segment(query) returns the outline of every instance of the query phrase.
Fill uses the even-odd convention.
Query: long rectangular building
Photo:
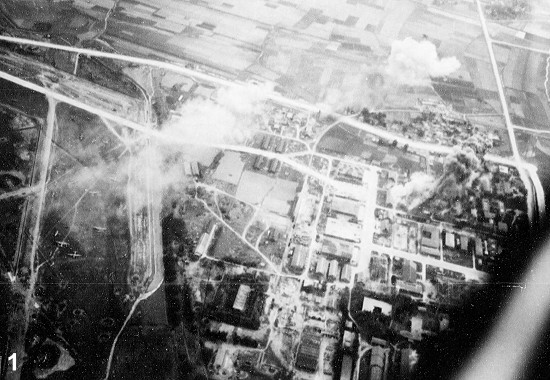
[[[264,166],[267,159],[266,157],[262,156],[257,156],[254,163],[253,167],[257,170],[261,170]]]
[[[352,365],[353,361],[351,356],[346,354],[343,358],[342,363],[340,378],[342,380],[351,380],[352,376]]]
[[[245,307],[246,303],[246,302],[251,291],[251,287],[247,285],[242,285],[242,283],[239,287],[236,297],[234,301],[233,308],[240,311],[243,311]]]
[[[328,265],[329,265],[328,261],[325,257],[321,256],[318,260],[316,264],[315,274],[319,276],[324,277],[325,276],[328,269]]]
[[[309,251],[309,247],[301,245],[297,245],[294,252],[291,262],[291,265],[292,269],[299,270],[303,269],[305,265]]]
[[[440,233],[439,229],[435,226],[429,225],[423,225],[421,231],[421,240],[420,249],[421,253],[433,256],[440,257]]]
[[[358,220],[360,215],[361,203],[350,199],[344,198],[335,195],[332,199],[331,207],[331,211],[345,215],[356,217]]]
[[[317,369],[321,340],[321,333],[318,329],[306,326],[302,334],[298,351],[296,358],[296,367],[308,372],[315,372]]]
[[[261,149],[265,150],[269,149],[273,137],[271,136],[264,136],[262,140]]]
[[[330,263],[328,271],[328,279],[329,281],[333,281],[337,279],[338,278],[339,270],[339,264],[337,260],[332,260]]]
[[[270,173],[277,173],[281,165],[280,161],[276,159],[271,159],[269,163],[269,167],[268,169]]]
[[[327,218],[326,228],[325,231],[325,235],[337,238],[348,241],[355,242],[359,242],[360,240],[361,226],[357,224],[349,222],[335,218]]]
[[[349,283],[350,281],[351,283],[351,277],[352,273],[351,266],[350,264],[344,264],[341,271],[340,276],[340,281]]]
[[[195,249],[195,255],[197,256],[201,256],[206,252],[210,238],[209,240],[209,234],[207,233],[203,233]]]
[[[276,152],[278,153],[282,153],[286,151],[287,145],[287,140],[286,142],[283,138],[279,143],[276,148]]]
[[[330,258],[336,258],[340,259],[349,260],[352,258],[353,249],[354,247],[351,243],[340,240],[335,240],[326,238],[322,240],[322,245],[320,250],[320,254],[324,255]]]

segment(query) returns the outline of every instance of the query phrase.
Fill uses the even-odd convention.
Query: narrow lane
[[[41,266],[36,266],[39,241],[40,240],[41,218],[44,209],[50,158],[52,149],[52,140],[55,128],[56,120],[56,109],[57,101],[50,97],[47,97],[48,103],[48,110],[46,128],[42,149],[40,153],[40,166],[38,169],[38,183],[35,185],[39,188],[36,202],[37,206],[36,211],[31,210],[35,219],[32,234],[32,239],[30,252],[20,252],[25,255],[29,253],[29,270],[30,274],[29,283],[29,287],[25,295],[24,312],[25,310],[25,331],[23,336],[26,335],[32,310],[34,307],[34,293],[39,270]],[[19,379],[20,371],[15,373],[15,379]],[[24,358],[24,352],[18,352],[19,356]],[[17,347],[17,350],[23,350],[23,347]]]
[[[237,83],[199,71],[186,68],[170,63],[149,59],[74,47],[7,36],[0,36],[0,41],[31,45],[84,54],[86,55],[107,58],[162,68],[197,79],[227,87],[242,87],[245,83]],[[360,122],[352,117],[330,112],[328,115],[338,118],[338,122],[342,122],[367,132],[389,140],[396,140],[401,144],[408,144],[410,148],[442,154],[449,154],[453,148],[445,145],[426,143],[408,139],[403,137]],[[301,101],[287,98],[276,93],[266,91],[264,95],[268,99],[285,106],[295,107],[312,112],[318,112],[320,107]],[[143,132],[143,126],[137,123],[129,122],[133,125],[126,124],[124,118],[104,112],[100,115],[118,123]],[[0,77],[24,86],[21,82],[15,82],[19,78],[0,72]],[[99,115],[98,109],[79,103],[82,105],[73,105]],[[503,159],[513,166],[522,165],[522,163],[514,160]],[[37,87],[31,88],[36,91],[44,93],[40,88],[32,83],[26,82]],[[64,97],[64,102],[68,102],[69,97]],[[51,92],[50,96],[59,95]]]
[[[478,13],[482,28],[484,37],[487,47],[494,76],[504,117],[512,150],[513,156],[516,162],[520,162],[521,158],[518,150],[515,136],[505,95],[504,90],[494,52],[492,44],[492,40],[489,33],[481,4],[479,0],[475,0],[477,5]]]
[[[480,0],[475,0],[476,2],[478,13],[488,51],[493,72],[497,86],[500,101],[503,113],[515,164],[518,169],[521,178],[527,189],[527,207],[530,225],[533,227],[534,215],[535,208],[533,204],[535,200],[538,204],[538,209],[541,210],[545,208],[544,194],[538,194],[531,184],[530,172],[522,165],[523,161],[519,152],[515,135],[514,126],[511,120],[508,106],[501,77],[499,71],[493,48],[493,41],[489,33]],[[540,181],[537,175],[532,182]]]
[[[14,198],[23,198],[34,194],[39,191],[40,191],[40,186],[32,186],[30,187],[24,187],[13,191],[7,192],[0,194],[0,200],[4,200]]]

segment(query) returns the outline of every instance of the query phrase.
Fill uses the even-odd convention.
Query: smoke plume
[[[163,127],[162,132],[167,135],[173,136],[179,139],[185,139],[199,144],[203,142],[225,143],[229,144],[242,142],[248,137],[254,121],[254,116],[260,114],[265,98],[265,88],[251,85],[244,87],[223,88],[218,91],[215,101],[208,99],[196,98],[185,103],[177,110],[176,115]]]
[[[136,176],[144,176],[137,183],[144,183],[146,175],[158,190],[166,189],[172,186],[181,187],[186,181],[183,171],[182,161],[197,161],[207,167],[219,150],[205,146],[210,143],[223,144],[242,144],[251,134],[253,128],[257,128],[257,116],[261,114],[265,99],[266,88],[250,85],[242,87],[222,88],[216,93],[215,100],[199,98],[192,99],[184,103],[162,127],[160,132],[167,137],[161,141],[157,141],[146,147],[141,148],[133,158],[136,168],[149,168],[149,170],[137,170]],[[182,145],[181,141],[189,141],[189,145]],[[139,187],[133,190],[138,192],[142,191]],[[175,143],[170,145],[171,137]],[[145,198],[136,195],[136,199]]]
[[[439,58],[434,44],[427,40],[417,41],[409,37],[401,41],[393,41],[391,51],[388,61],[387,74],[400,84],[411,85],[423,85],[427,83],[431,77],[447,76],[460,68],[460,63],[456,57],[449,57]]]
[[[446,157],[444,167],[444,176],[453,176],[456,180],[457,183],[462,184],[469,180],[472,175],[479,169],[481,163],[479,159],[472,148],[468,147],[456,148]]]
[[[230,144],[242,144],[258,124],[257,117],[261,113],[265,98],[265,88],[251,85],[247,87],[222,88],[216,93],[216,101],[197,97],[185,102],[159,130],[167,138],[159,139],[150,139],[138,132],[129,132],[117,125],[112,125],[109,121],[96,119],[96,122],[104,122],[108,129],[122,137],[121,147],[112,154],[116,157],[126,147],[126,153],[115,159],[107,158],[100,143],[88,143],[96,137],[85,136],[86,143],[81,143],[77,137],[71,150],[73,159],[86,164],[76,166],[70,177],[71,186],[83,190],[96,190],[98,180],[106,178],[113,192],[126,192],[126,196],[131,198],[135,209],[139,209],[147,204],[149,196],[147,183],[151,184],[151,190],[157,194],[169,188],[183,189],[190,180],[185,176],[183,161],[196,161],[207,167],[219,150],[204,145],[209,143]],[[63,175],[65,168],[61,167],[52,171],[52,179]],[[75,112],[72,107],[57,112]],[[65,114],[62,120],[70,118]],[[187,140],[190,144],[181,144]],[[53,189],[53,183],[48,186]]]
[[[397,185],[390,189],[388,193],[388,202],[396,206],[403,206],[412,209],[419,205],[431,195],[436,183],[435,179],[431,176],[422,172],[416,172],[411,175],[410,181],[402,185]]]
[[[475,178],[479,178],[481,161],[472,148],[468,147],[457,148],[445,158],[443,175],[436,179],[429,175],[421,172],[413,173],[409,182],[403,185],[397,185],[390,189],[388,193],[388,202],[397,207],[400,206],[412,210],[431,200],[436,196],[442,199],[452,199],[462,193],[464,189],[470,187]]]

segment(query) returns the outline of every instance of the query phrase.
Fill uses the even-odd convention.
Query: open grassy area
[[[115,356],[112,369],[111,377],[116,379],[127,380],[171,379],[176,378],[176,365],[175,361],[176,357],[175,353],[176,349],[174,335],[168,328],[157,329],[135,326],[130,328],[121,336],[120,347]]]
[[[211,250],[211,255],[215,258],[237,264],[240,264],[251,267],[265,266],[265,264],[261,257],[243,242],[240,237],[236,236],[233,232],[224,227],[223,227]]]
[[[260,251],[268,257],[269,257],[271,261],[277,265],[281,264],[286,246],[287,238],[287,233],[284,231],[275,228],[271,228],[261,236],[258,247]]]
[[[250,226],[246,232],[246,236],[245,237],[248,242],[254,245],[255,245],[258,239],[262,233],[267,228],[266,224],[259,220],[255,220]]]
[[[119,159],[120,149],[119,142],[96,117],[60,103],[57,110],[57,122],[50,161],[50,179],[46,187],[44,212],[42,216],[38,254],[39,262],[49,261],[50,265],[43,265],[38,277],[38,297],[42,308],[37,318],[49,321],[48,328],[61,334],[76,355],[86,359],[81,360],[65,374],[71,378],[94,379],[100,377],[116,329],[120,328],[128,309],[129,290],[126,285],[129,260],[129,235],[125,196],[126,173],[125,155]]]
[[[240,233],[244,232],[245,227],[254,214],[254,208],[231,197],[221,194],[217,194],[217,203],[223,219],[227,223],[236,231]]]

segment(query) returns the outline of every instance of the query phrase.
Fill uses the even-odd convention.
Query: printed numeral
[[[16,353],[14,353],[8,357],[8,361],[11,361],[12,363],[12,367],[11,365],[12,371],[16,371],[17,367],[17,364]]]

